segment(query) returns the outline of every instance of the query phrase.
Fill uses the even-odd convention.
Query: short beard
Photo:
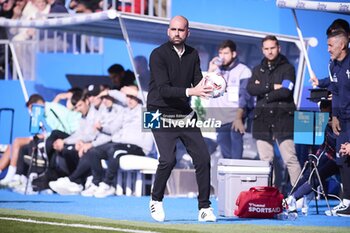
[[[174,39],[170,38],[169,39],[169,40],[173,45],[180,46],[184,44],[185,42],[185,40],[176,41],[176,43]]]

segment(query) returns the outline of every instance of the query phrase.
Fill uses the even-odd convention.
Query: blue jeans
[[[240,133],[235,131],[236,130],[231,129],[232,125],[232,123],[228,123],[223,125],[219,128],[217,130],[218,135],[217,136],[217,142],[221,149],[221,152],[224,158],[233,159],[242,159],[243,151],[243,134]]]

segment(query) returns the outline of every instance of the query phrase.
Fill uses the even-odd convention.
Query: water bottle
[[[275,219],[282,220],[288,220],[288,213],[286,212],[282,212],[280,213],[275,215]]]
[[[223,59],[219,57],[214,61],[214,63],[215,65],[220,66],[222,65],[223,61]]]
[[[288,220],[294,221],[295,220],[298,218],[298,213],[295,211],[291,212],[289,212],[288,215]]]
[[[304,194],[302,206],[301,210],[303,215],[306,216],[308,215],[308,202],[306,194],[305,196]]]

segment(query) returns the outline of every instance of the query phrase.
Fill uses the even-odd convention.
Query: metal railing
[[[43,29],[37,29],[33,39],[22,41],[18,41],[0,40],[0,46],[4,46],[4,54],[0,54],[4,56],[4,63],[0,68],[0,74],[2,79],[16,79],[35,80],[35,71],[36,53],[55,53],[88,54],[104,54],[104,45],[102,37],[95,37],[73,33],[61,32],[53,30]],[[126,13],[169,18],[171,10],[171,0],[121,0],[119,5],[115,5],[117,1],[104,0],[104,4],[103,8],[106,10],[111,8]],[[16,62],[14,62],[10,55],[9,49],[11,42],[13,48],[11,53],[16,53]],[[67,16],[67,14],[56,14],[49,14],[47,17],[60,17]],[[107,5],[109,1],[111,5]],[[19,74],[21,78],[18,77]]]
[[[10,74],[14,72],[12,70],[12,72],[10,71],[11,67],[10,62],[10,58],[9,45],[10,41],[8,40],[0,40],[0,50],[1,48],[0,60],[1,64],[0,65],[0,78],[2,79],[9,80],[11,76]]]
[[[137,14],[152,16],[168,18],[172,17],[171,16],[171,0],[119,0],[119,5],[117,5],[116,1],[104,0],[103,7],[104,10],[111,9],[116,9],[117,11],[126,12]]]
[[[2,55],[0,67],[1,70],[0,79],[9,80],[15,80],[22,79],[23,81],[23,74],[21,69],[20,68],[21,66],[18,57],[18,53],[16,50],[19,48],[16,48],[16,43],[14,43],[9,40],[0,40],[0,45],[3,49],[3,53],[0,54],[1,57]]]
[[[43,30],[38,30],[35,40],[38,45],[36,51],[42,53],[61,53],[84,54],[103,54],[104,50],[103,41],[103,37],[95,37],[73,33],[61,32],[56,31],[47,29]]]
[[[3,58],[1,61],[2,64],[0,64],[3,70],[3,74],[0,78],[0,79],[9,80],[19,80],[25,100],[27,101],[28,99],[28,93],[24,83],[24,78],[21,67],[18,57],[18,51],[17,53],[18,48],[16,48],[16,43],[12,43],[11,41],[7,40],[0,40],[0,46],[4,46],[4,50],[3,54],[0,54]],[[31,70],[34,69],[35,65],[33,65],[32,67],[31,65]],[[29,75],[30,79],[34,77],[29,74]]]
[[[85,54],[103,54],[104,50],[103,42],[103,38],[64,32],[64,33],[51,30],[37,30],[36,42],[38,43],[36,52],[47,53],[62,53]],[[171,0],[121,0],[119,5],[116,4],[117,1],[104,0],[103,8],[104,10],[111,9],[115,9],[122,12],[152,16],[169,18],[171,10]],[[49,14],[48,17],[60,17],[67,16],[67,14],[56,13],[54,14]]]

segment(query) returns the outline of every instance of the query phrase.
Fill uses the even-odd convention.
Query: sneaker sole
[[[343,207],[336,210],[333,210],[333,209],[329,211],[330,210],[325,211],[325,214],[328,216],[337,216],[338,215],[337,212],[343,210],[347,208],[345,207]]]
[[[89,197],[93,197],[94,195],[94,193],[88,193],[90,194],[83,193],[79,193],[82,195],[80,196]]]
[[[114,196],[115,194],[115,190],[112,192],[110,192],[102,194],[95,193],[93,196],[97,198],[104,198],[110,196]]]
[[[198,219],[199,222],[216,222],[216,218],[215,220],[210,220]]]
[[[165,221],[165,217],[164,219],[158,219],[152,216],[152,213],[151,215],[152,219],[158,222],[164,222]]]
[[[59,187],[59,185],[54,184],[50,184],[49,182],[49,186],[52,190],[61,195],[76,195],[80,194],[81,191],[73,191],[73,192],[68,190],[64,187]]]
[[[337,216],[344,217],[350,217],[350,214],[337,214]]]

